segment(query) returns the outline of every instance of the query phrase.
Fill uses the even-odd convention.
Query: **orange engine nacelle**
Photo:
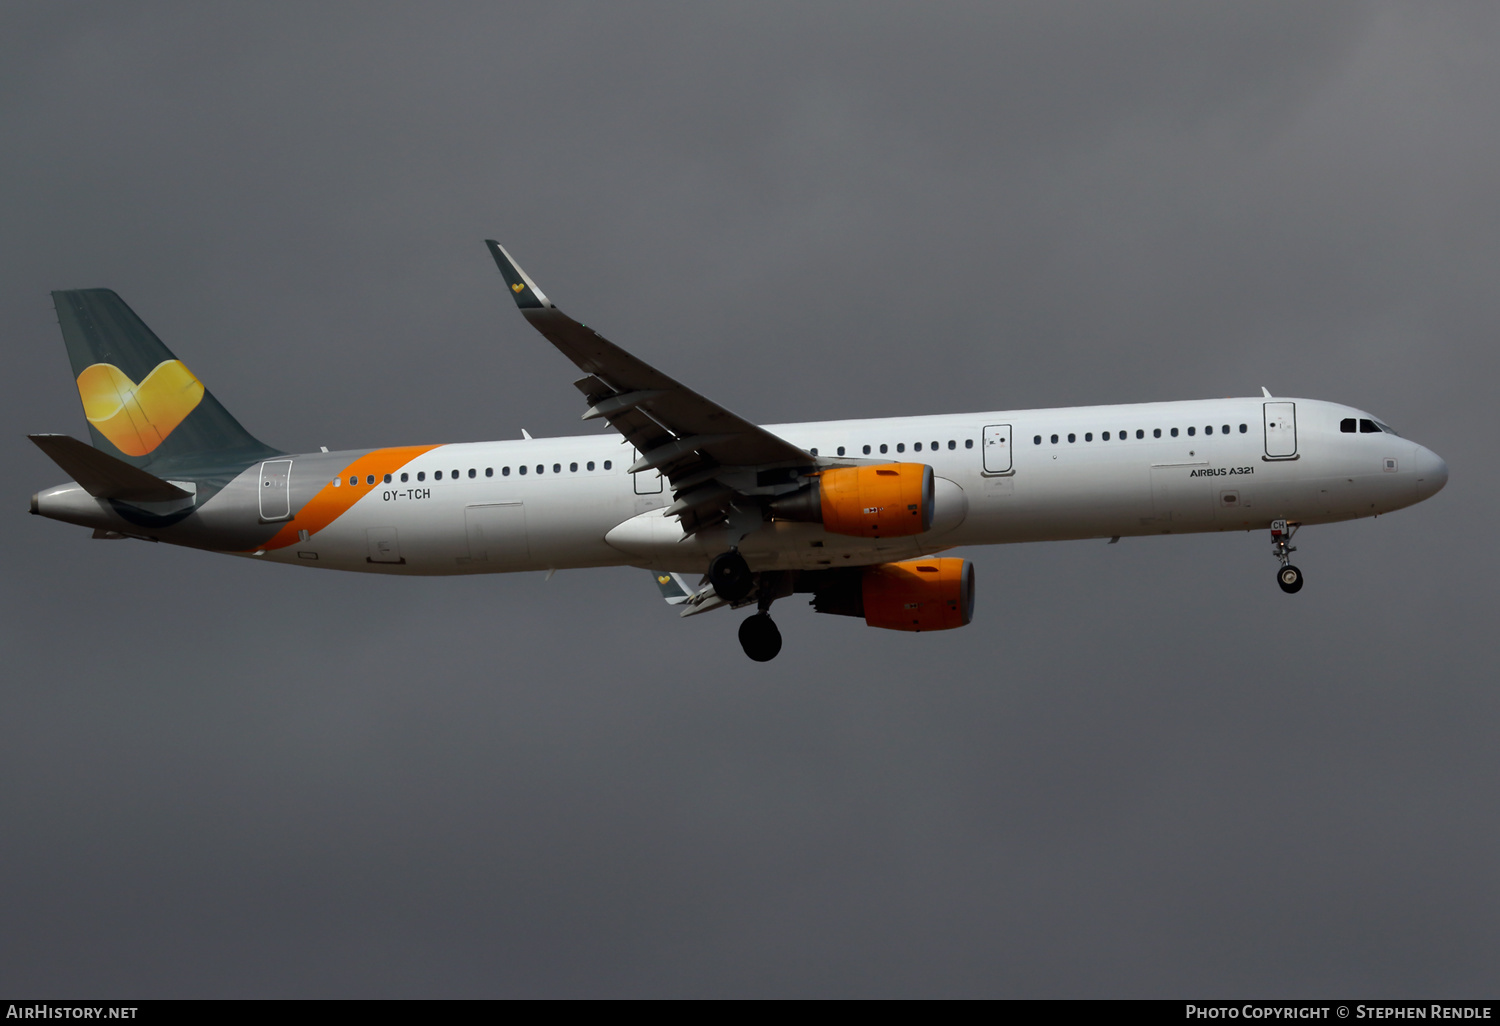
[[[771,504],[773,514],[784,519],[819,522],[831,533],[866,538],[896,537],[919,534],[931,529],[934,512],[934,478],[931,466],[914,463],[891,463],[878,465],[830,468],[815,477],[811,487]]]
[[[971,621],[974,602],[974,575],[972,563],[960,558],[933,558],[884,564],[867,568],[861,577],[861,593],[864,617],[868,626],[907,631],[930,631],[951,629],[967,625]]]

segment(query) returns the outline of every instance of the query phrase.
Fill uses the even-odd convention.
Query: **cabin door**
[[[1295,404],[1291,402],[1266,402],[1264,406],[1265,456],[1274,459],[1287,459],[1297,456],[1297,436],[1295,416]]]
[[[259,503],[260,517],[261,521],[275,521],[287,519],[290,515],[290,499],[289,492],[291,460],[272,460],[263,462],[260,474]]]

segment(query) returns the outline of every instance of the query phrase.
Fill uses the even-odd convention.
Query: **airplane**
[[[975,601],[975,570],[965,558],[937,555],[960,546],[1269,529],[1281,590],[1299,592],[1304,575],[1289,559],[1298,527],[1375,516],[1415,504],[1443,489],[1449,474],[1444,460],[1367,412],[1332,402],[1262,395],[1257,397],[755,425],[657,370],[558,309],[498,242],[486,244],[522,316],[582,372],[583,420],[604,420],[614,434],[294,453],[274,449],[251,436],[114,292],[98,288],[51,293],[93,444],[58,433],[29,436],[72,480],[32,495],[30,513],[91,529],[97,539],[143,539],[298,566],[401,575],[457,575],[627,565],[650,570],[666,602],[686,617],[722,607],[753,608],[737,632],[746,655],[762,663],[779,654],[783,638],[768,612],[775,601],[801,593],[821,613],[860,617],[870,626],[899,631],[949,630],[971,623]]]

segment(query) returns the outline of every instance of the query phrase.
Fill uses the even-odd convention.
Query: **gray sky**
[[[1105,996],[1494,996],[1500,983],[1500,853],[1493,392],[1500,363],[1500,12],[1491,4],[553,4],[9,4],[0,10],[0,316],[13,371],[0,422],[10,512],[0,604],[0,993],[141,996],[876,995]],[[1298,539],[1307,588],[1293,599],[1277,590],[1262,534],[973,549],[981,592],[969,629],[911,637],[778,603],[786,649],[768,666],[740,655],[734,614],[677,621],[641,570],[413,580],[308,572],[138,543],[108,543],[24,513],[27,496],[61,476],[24,434],[85,429],[47,291],[114,287],[256,435],[288,450],[576,433],[575,371],[516,315],[480,240],[499,237],[562,308],[740,414],[770,421],[1278,393],[1361,405],[1446,457],[1453,478],[1435,500],[1385,518],[1305,530]]]

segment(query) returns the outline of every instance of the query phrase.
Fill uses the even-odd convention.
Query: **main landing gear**
[[[744,557],[734,548],[715,556],[709,565],[708,576],[715,592],[721,598],[732,603],[737,603],[748,597],[754,585],[753,575]]]
[[[1285,593],[1292,594],[1301,590],[1304,580],[1301,571],[1290,563],[1290,553],[1297,549],[1289,544],[1299,525],[1291,524],[1284,520],[1272,521],[1271,530],[1273,553],[1282,565],[1277,573],[1277,581],[1279,586]]]
[[[757,596],[757,612],[744,620],[738,630],[739,641],[747,656],[756,662],[768,662],[778,655],[782,647],[782,635],[768,612],[775,598],[792,593],[791,577],[783,572],[764,572],[758,575],[752,572],[743,556],[735,548],[717,555],[709,565],[708,578],[716,594],[722,599],[732,604],[743,603],[754,592]]]
[[[738,631],[738,636],[745,654],[754,661],[767,662],[775,658],[782,648],[782,639],[779,629],[766,611],[759,611],[742,621]]]

